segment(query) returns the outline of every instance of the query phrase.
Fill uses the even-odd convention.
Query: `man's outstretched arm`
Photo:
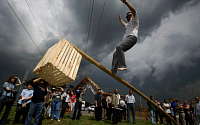
[[[125,0],[120,0],[125,4],[126,4],[129,9],[132,13],[135,18],[136,13],[136,9],[130,4]]]
[[[122,25],[125,26],[126,23],[121,19],[121,15],[119,15],[119,19]]]

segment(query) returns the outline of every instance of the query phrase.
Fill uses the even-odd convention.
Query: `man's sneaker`
[[[59,118],[57,121],[60,122]]]

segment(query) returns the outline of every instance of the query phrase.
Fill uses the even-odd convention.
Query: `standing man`
[[[25,122],[25,125],[30,125],[31,123],[32,118],[35,112],[35,118],[33,124],[33,125],[37,125],[40,118],[40,114],[42,113],[43,105],[44,107],[46,103],[47,91],[46,87],[42,84],[44,84],[44,81],[40,78],[33,80],[33,83],[34,91],[31,103],[29,109],[28,115]]]
[[[77,119],[76,117],[76,119],[79,120],[80,120],[81,113],[82,103],[82,96],[86,95],[85,94],[84,88],[83,87],[79,87],[77,91],[76,92],[75,91],[76,97],[75,109],[73,115],[72,120],[75,120],[76,115],[78,109]]]
[[[196,103],[194,107],[194,115],[195,121],[197,125],[200,125],[200,101],[199,97],[197,97],[195,98],[196,102]]]
[[[112,66],[111,72],[115,75],[117,71],[117,70],[124,71],[122,70],[127,70],[126,65],[124,53],[125,52],[130,49],[136,44],[138,35],[139,25],[139,19],[135,8],[125,0],[121,0],[122,2],[123,3],[128,7],[131,12],[129,12],[126,14],[126,18],[128,22],[129,23],[125,23],[121,18],[121,15],[119,15],[119,19],[122,25],[126,28],[126,32],[125,33],[122,41],[116,46],[116,50],[113,55]]]
[[[116,90],[115,88],[114,93],[112,96],[112,100],[113,112],[113,124],[117,124],[117,111],[118,103],[118,99]]]
[[[155,121],[155,113],[156,109],[151,103],[147,102],[148,107],[149,105],[149,109],[151,116],[151,123],[153,124],[157,123]],[[154,103],[153,99],[153,96],[151,95],[150,94],[150,98]]]
[[[101,89],[98,89],[98,92],[95,96],[95,115],[96,121],[97,121],[101,120],[102,106],[101,108],[102,104],[102,100]]]
[[[112,104],[112,98],[111,100],[112,93],[110,91],[109,94],[106,99],[107,105],[107,120],[111,120]]]
[[[128,123],[130,123],[130,109],[132,111],[133,121],[134,124],[136,124],[135,115],[135,108],[134,103],[136,102],[135,99],[135,98],[132,94],[132,90],[129,90],[129,94],[127,95],[126,95],[125,99],[127,106],[127,115]]]

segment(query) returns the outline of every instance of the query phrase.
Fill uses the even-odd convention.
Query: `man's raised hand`
[[[125,4],[126,2],[126,0],[120,0]]]

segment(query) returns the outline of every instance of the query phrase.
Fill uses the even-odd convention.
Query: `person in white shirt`
[[[125,52],[132,48],[136,43],[137,41],[139,26],[139,19],[135,8],[129,3],[125,0],[121,0],[122,2],[123,3],[128,7],[131,12],[129,12],[126,14],[126,18],[128,22],[129,23],[125,23],[121,18],[121,14],[119,17],[119,19],[122,25],[126,28],[126,32],[125,33],[122,41],[116,46],[116,50],[113,55],[112,66],[111,70],[112,74],[116,75],[117,70],[124,71],[122,70],[127,70],[126,65],[124,53]]]
[[[195,98],[196,102],[194,108],[194,113],[195,123],[198,125],[200,125],[200,101],[199,97],[197,97]]]
[[[122,113],[124,117],[124,120],[126,120],[126,110],[125,106],[126,106],[123,96],[122,99],[120,101],[120,107],[122,110],[120,117],[121,115],[121,120],[122,118]]]
[[[164,103],[163,104],[165,112],[169,114],[171,117],[171,109],[170,111],[171,108],[169,102],[168,104],[166,99],[164,99]],[[171,125],[171,121],[167,116],[166,118],[167,124],[170,124]]]
[[[129,94],[127,96],[126,94],[125,101],[127,105],[127,115],[128,123],[130,123],[130,109],[132,111],[133,121],[134,124],[136,124],[135,115],[135,108],[134,103],[136,102],[135,99],[135,98],[132,94],[132,90],[129,90]]]
[[[67,91],[62,94],[63,100],[62,105],[62,109],[60,117],[64,119],[64,115],[69,102],[70,102],[70,95],[71,91],[69,88]]]

